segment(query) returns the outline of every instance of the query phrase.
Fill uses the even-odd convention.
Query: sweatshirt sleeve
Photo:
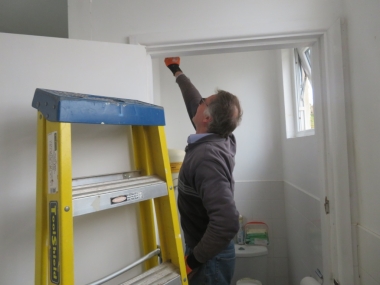
[[[186,107],[190,120],[192,123],[194,127],[195,128],[194,124],[193,124],[192,119],[196,113],[198,107],[198,103],[199,103],[202,97],[199,92],[196,88],[191,82],[189,78],[186,75],[182,74],[176,78],[176,81],[180,88]]]

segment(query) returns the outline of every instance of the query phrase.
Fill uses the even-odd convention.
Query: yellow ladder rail
[[[37,168],[36,227],[36,265],[35,284],[74,284],[73,243],[73,224],[72,207],[71,184],[72,179],[71,166],[71,124],[66,123],[48,122],[39,111],[38,116]]]

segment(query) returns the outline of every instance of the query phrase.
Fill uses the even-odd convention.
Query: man
[[[172,72],[181,90],[188,114],[197,133],[188,137],[188,144],[185,150],[186,154],[180,171],[178,185],[179,192],[178,197],[178,207],[181,217],[181,225],[184,233],[186,246],[185,258],[190,285],[203,284],[224,284],[229,285],[234,272],[235,254],[233,239],[239,229],[238,214],[233,197],[234,193],[234,186],[233,171],[235,163],[236,143],[235,138],[232,133],[241,121],[242,113],[238,98],[230,93],[220,90],[207,98],[202,98],[199,92],[184,74],[180,68],[180,57],[165,58],[165,64]]]

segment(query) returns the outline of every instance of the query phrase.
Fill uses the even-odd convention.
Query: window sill
[[[303,131],[299,132],[296,132],[296,137],[300,137],[311,136],[315,135],[315,129],[310,129],[308,130]]]

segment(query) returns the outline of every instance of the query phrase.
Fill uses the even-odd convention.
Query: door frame
[[[355,285],[354,258],[353,244],[356,244],[356,236],[352,234],[351,207],[350,194],[348,149],[346,125],[346,120],[345,97],[343,70],[343,60],[341,26],[341,22],[339,18],[329,29],[319,31],[291,34],[284,34],[259,37],[235,38],[231,39],[168,43],[157,45],[146,45],[147,54],[153,58],[175,56],[201,55],[234,52],[282,49],[315,45],[318,55],[312,59],[317,60],[318,81],[313,78],[314,92],[318,92],[321,99],[322,117],[319,122],[322,126],[322,133],[318,142],[318,151],[323,154],[320,158],[319,165],[320,175],[324,189],[320,196],[321,208],[323,267],[325,284],[333,284],[334,279],[342,284]],[[325,197],[329,200],[330,214],[325,214]],[[138,35],[129,40],[133,43],[138,43]]]

